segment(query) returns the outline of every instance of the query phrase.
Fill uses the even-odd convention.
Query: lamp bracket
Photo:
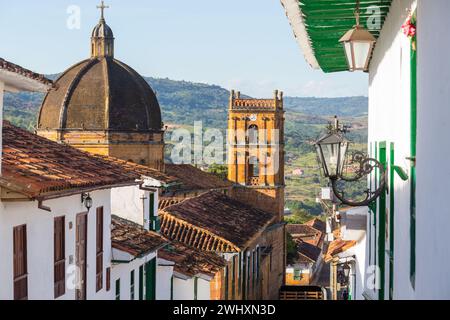
[[[378,160],[367,157],[363,152],[354,152],[350,162],[358,164],[358,169],[352,177],[346,177],[342,175],[338,177],[330,177],[332,189],[335,195],[339,200],[343,204],[354,207],[363,206],[367,206],[377,199],[386,189],[386,180],[387,180],[385,167]],[[369,189],[365,191],[366,195],[365,199],[358,201],[347,199],[343,190],[339,190],[338,183],[339,181],[352,182],[357,182],[374,171],[375,169],[379,169],[379,184],[376,190],[371,190]]]

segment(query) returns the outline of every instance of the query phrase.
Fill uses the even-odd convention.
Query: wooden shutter
[[[65,294],[65,217],[58,217],[54,219],[54,293],[55,299]]]
[[[14,228],[13,231],[13,253],[14,285],[14,300],[27,300],[28,296],[27,277],[27,244],[26,229],[26,225],[22,225]]]
[[[103,207],[99,207],[96,211],[96,290],[97,292],[102,289],[103,285]]]

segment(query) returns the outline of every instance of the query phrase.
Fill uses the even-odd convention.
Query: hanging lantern
[[[343,44],[349,67],[349,71],[367,71],[368,69],[371,56],[374,45],[376,41],[375,37],[366,29],[360,25],[360,17],[359,0],[358,0],[356,6],[355,14],[356,22],[356,26],[347,32],[339,41]]]

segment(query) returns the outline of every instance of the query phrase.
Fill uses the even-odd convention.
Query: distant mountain
[[[161,79],[149,77],[144,77],[155,91],[162,109],[163,120],[166,124],[193,125],[194,121],[202,120],[205,127],[226,128],[227,111],[229,95],[229,91],[219,86],[185,81],[176,81],[168,79]],[[363,117],[367,115],[367,97],[331,98],[313,98],[285,97],[285,108],[293,122],[302,122],[307,118],[309,122],[320,124],[324,123],[324,117],[328,118],[334,115],[345,117]],[[38,111],[43,98],[43,94],[31,93],[5,94],[5,117],[20,126],[29,129],[34,128]],[[54,74],[47,76],[52,79],[56,79],[58,75]]]
[[[284,98],[284,105],[286,110],[298,112],[311,115],[325,116],[336,115],[340,117],[356,117],[367,116],[368,112],[368,97],[359,97],[330,98],[288,97]]]

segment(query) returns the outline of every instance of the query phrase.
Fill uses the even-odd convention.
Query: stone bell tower
[[[272,99],[251,99],[241,98],[240,92],[231,91],[229,105],[228,128],[228,179],[236,183],[235,198],[259,208],[274,213],[282,220],[284,207],[284,124],[283,93],[276,90]]]

